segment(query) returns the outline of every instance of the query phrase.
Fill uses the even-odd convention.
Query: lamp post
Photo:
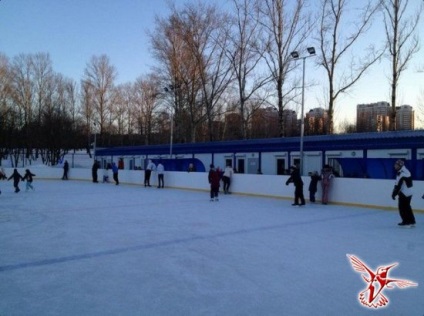
[[[170,154],[169,154],[171,159],[172,159],[173,143],[173,122],[174,116],[172,107],[171,106],[170,115]],[[164,88],[165,92],[170,93],[172,93],[171,92],[175,94],[175,89],[173,85],[169,85],[169,87],[166,87]],[[176,103],[176,97],[174,94],[174,106]]]
[[[97,136],[96,126],[96,122],[94,122],[94,139],[93,152],[94,150],[93,157],[95,162],[96,160],[96,151],[97,143],[97,139],[96,134]]]
[[[300,57],[299,52],[295,51],[291,52],[291,54],[292,58],[297,59],[301,58],[302,60],[302,90],[301,111],[301,121],[300,142],[300,174],[303,175],[303,153],[304,131],[304,102],[305,96],[304,98],[305,84],[305,59],[314,56],[316,52],[314,47],[309,47],[308,46],[307,51],[310,55],[301,56]]]
[[[170,121],[170,158],[172,159],[173,142],[173,112],[171,108]]]

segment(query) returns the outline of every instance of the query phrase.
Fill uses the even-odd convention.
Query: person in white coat
[[[233,168],[232,168],[230,163],[227,163],[223,175],[223,186],[224,194],[230,194],[229,190],[231,183],[231,179],[234,172]]]
[[[156,168],[157,173],[158,177],[158,188],[164,188],[164,172],[165,170],[163,165],[160,161]]]
[[[146,187],[150,187],[150,179],[152,171],[156,170],[155,169],[155,164],[150,160],[148,160],[148,164],[147,164],[145,172],[144,185]]]
[[[412,177],[410,171],[406,167],[403,160],[399,159],[395,163],[394,167],[397,172],[395,185],[392,194],[392,198],[394,201],[398,195],[398,207],[400,216],[402,220],[398,225],[403,226],[410,227],[415,225],[415,218],[411,207],[412,193],[412,188],[413,184]]]

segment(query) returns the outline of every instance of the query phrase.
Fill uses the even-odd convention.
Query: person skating
[[[150,179],[152,171],[156,168],[155,167],[154,163],[150,160],[148,160],[148,164],[147,164],[145,172],[144,185],[146,187],[150,187]]]
[[[230,163],[228,163],[225,168],[224,170],[223,179],[223,186],[224,194],[228,194],[230,193],[229,190],[231,183],[231,179],[234,172],[232,167]]]
[[[291,183],[293,183],[295,187],[294,201],[293,206],[301,206],[305,205],[305,201],[303,191],[303,183],[298,166],[293,166],[289,169],[291,169],[291,174],[287,181],[286,180],[286,185],[288,185]]]
[[[210,169],[208,175],[208,179],[210,186],[210,201],[217,201],[220,199],[218,198],[220,183],[220,176],[213,164],[210,164]]]
[[[321,178],[317,171],[310,173],[311,181],[310,179],[309,190],[309,195],[310,202],[314,203],[316,201],[315,196],[317,189],[318,181],[321,181]]]
[[[116,185],[119,185],[118,172],[118,168],[115,162],[113,162],[112,165],[113,178],[115,182]]]
[[[328,198],[331,185],[331,182],[334,177],[332,169],[332,167],[326,164],[322,170],[321,176],[322,182],[321,180],[322,192],[322,201],[323,205],[328,203]]]
[[[33,191],[34,189],[33,185],[32,187],[33,177],[36,175],[32,173],[30,173],[32,172],[28,169],[27,168],[24,177],[21,179],[24,181],[26,181],[26,191],[27,191],[31,188]]]
[[[15,193],[16,193],[20,192],[19,185],[20,180],[24,179],[21,176],[15,167],[13,174],[8,178],[8,181],[12,179],[13,179],[14,182],[13,183],[15,189]]]
[[[95,160],[92,167],[92,179],[93,183],[98,183],[98,170],[100,166],[99,162],[96,160]]]
[[[394,167],[397,173],[396,178],[395,185],[392,194],[392,199],[395,200],[398,196],[398,207],[400,216],[402,220],[398,225],[403,226],[410,227],[415,225],[415,218],[411,206],[412,195],[412,191],[413,183],[411,174],[404,164],[404,161],[399,159],[395,163]]]
[[[68,177],[69,165],[67,161],[68,160],[65,160],[63,168],[63,175],[62,180],[68,180]]]
[[[103,183],[109,183],[109,164],[107,164],[105,168],[104,170],[103,168]]]
[[[158,177],[158,188],[164,188],[164,167],[162,163],[160,162],[159,162],[156,168],[157,173]]]

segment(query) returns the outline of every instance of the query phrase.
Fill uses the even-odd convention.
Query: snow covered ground
[[[209,202],[208,192],[150,188],[132,185],[97,184],[81,181],[34,180],[35,191],[24,192],[25,183],[21,183],[21,193],[14,194],[11,181],[0,181],[0,316],[29,315],[297,315],[424,315],[424,215],[416,213],[417,227],[407,229],[398,227],[399,217],[396,212],[329,205],[309,204],[301,208],[292,206],[285,200],[234,195],[220,195],[220,202]],[[418,283],[417,287],[383,289],[389,303],[385,308],[368,308],[360,305],[357,294],[367,287],[360,273],[353,270],[346,254],[356,255],[374,271],[380,266],[398,263],[389,273],[390,278],[405,279]]]

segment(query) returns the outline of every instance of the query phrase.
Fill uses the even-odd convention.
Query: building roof
[[[365,133],[343,134],[308,136],[304,136],[303,141],[303,147],[304,151],[316,151],[376,149],[418,148],[424,148],[424,130],[418,130],[414,131],[377,132]],[[278,138],[256,139],[212,142],[172,144],[172,154],[176,155],[183,154],[218,153],[269,152],[274,152],[299,151],[301,137],[286,137],[284,138]],[[170,152],[170,144],[163,145],[148,145],[104,148],[96,150],[96,156],[128,156],[151,155],[168,155]]]

